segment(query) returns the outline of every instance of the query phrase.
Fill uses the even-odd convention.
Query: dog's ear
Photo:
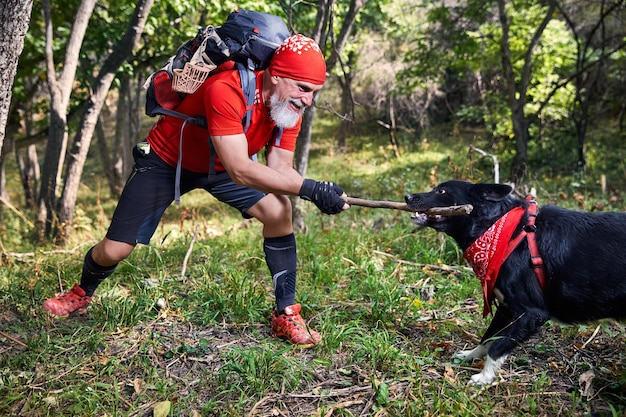
[[[509,195],[512,191],[512,187],[508,185],[504,184],[475,184],[473,187],[473,191],[478,195],[488,201],[500,201]]]

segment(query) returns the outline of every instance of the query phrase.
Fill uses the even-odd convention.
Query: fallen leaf
[[[583,397],[589,398],[593,396],[594,392],[592,384],[595,377],[593,370],[588,370],[580,376],[578,381],[581,386],[579,389],[579,391]]]
[[[146,384],[143,380],[139,378],[135,378],[132,383],[134,388],[135,394],[140,394]]]
[[[453,369],[449,366],[445,366],[445,369],[444,376],[447,381],[451,383],[455,383],[456,381],[456,375]]]
[[[162,401],[155,404],[153,408],[153,417],[166,417],[169,415],[171,408],[171,402],[166,400],[167,401]]]

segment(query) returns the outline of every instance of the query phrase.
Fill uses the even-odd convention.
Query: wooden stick
[[[342,198],[344,201],[351,205],[373,208],[381,208],[399,210],[411,212],[415,212],[416,211],[409,208],[406,203],[388,201],[372,200],[363,199],[354,197],[350,197],[344,194]],[[457,205],[459,206],[441,207],[434,207],[425,211],[426,214],[431,215],[452,216],[467,215],[473,210],[473,205]]]
[[[8,334],[4,332],[0,331],[0,335],[10,340],[24,348],[25,348],[29,347],[24,343],[12,337]]]

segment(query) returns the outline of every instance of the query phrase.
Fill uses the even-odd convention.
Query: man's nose
[[[308,107],[312,105],[313,101],[313,92],[304,92],[301,96],[300,98],[302,101],[304,105]]]

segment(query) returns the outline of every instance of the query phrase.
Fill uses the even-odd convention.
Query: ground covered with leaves
[[[110,285],[94,301],[87,315],[58,319],[43,314],[37,305],[42,300],[24,299],[12,305],[16,297],[39,293],[36,287],[3,296],[1,319],[0,415],[201,416],[487,416],[622,415],[626,410],[626,365],[624,361],[624,327],[619,323],[605,322],[584,326],[563,326],[549,322],[540,334],[519,348],[501,370],[497,384],[485,387],[466,386],[469,377],[483,365],[478,362],[468,364],[454,360],[454,352],[474,346],[487,323],[481,319],[482,306],[478,284],[464,266],[417,264],[387,252],[362,248],[376,267],[352,264],[359,256],[336,258],[344,273],[374,274],[381,285],[370,294],[358,285],[356,297],[349,296],[352,280],[337,281],[328,301],[305,303],[305,316],[324,336],[324,344],[308,350],[297,349],[270,337],[268,298],[260,294],[268,289],[264,276],[247,281],[213,275],[226,292],[240,291],[245,297],[236,299],[214,294],[211,299],[198,296],[219,290],[180,276],[161,283],[164,294],[139,288],[155,284],[148,279]],[[224,304],[210,317],[197,313],[219,300]],[[397,294],[386,284],[389,279],[401,284]],[[151,251],[138,255],[145,260],[157,255]],[[140,269],[133,267],[128,271],[137,274]]]

